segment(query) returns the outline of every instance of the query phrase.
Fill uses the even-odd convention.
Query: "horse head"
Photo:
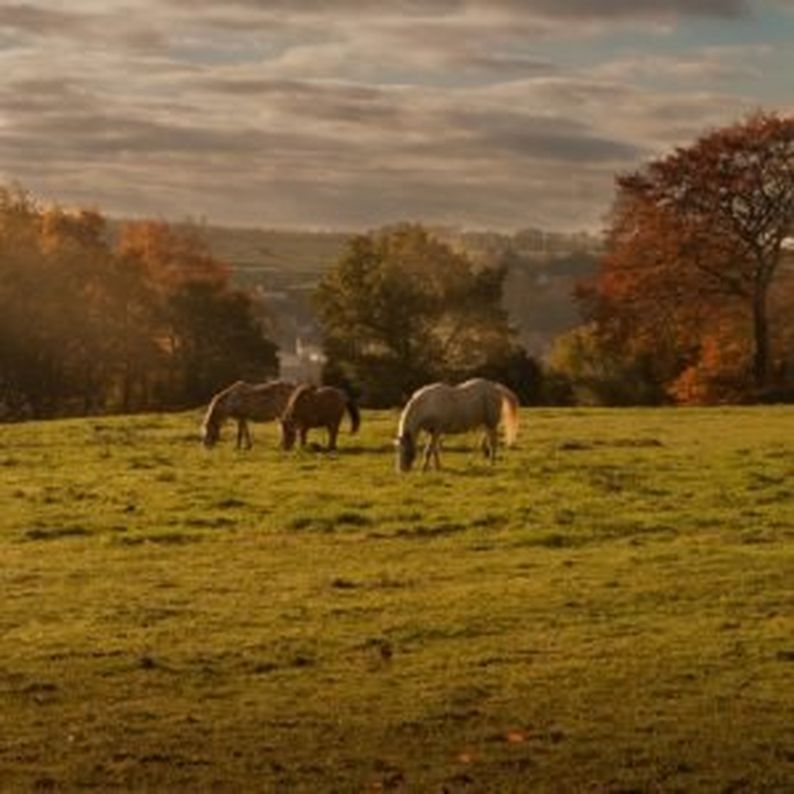
[[[297,435],[296,425],[291,419],[282,417],[280,421],[281,427],[281,445],[284,450],[291,450],[294,446]]]
[[[405,432],[395,440],[395,444],[397,451],[397,470],[400,472],[409,472],[416,457],[416,444],[414,439],[410,433]]]
[[[218,441],[220,437],[220,423],[212,417],[210,417],[201,425],[201,434],[203,445],[207,448],[213,447]]]

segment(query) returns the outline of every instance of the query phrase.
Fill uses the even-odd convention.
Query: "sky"
[[[758,109],[794,113],[794,0],[227,0],[0,0],[0,183],[16,182],[46,200],[98,208],[109,215],[191,219],[238,226],[358,230],[405,220],[501,231],[532,227],[569,231],[601,227],[614,195],[614,177]]]

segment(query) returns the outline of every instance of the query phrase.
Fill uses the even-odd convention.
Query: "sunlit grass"
[[[710,410],[524,410],[521,442],[492,468],[476,454],[474,440],[447,440],[443,472],[397,476],[392,462],[393,414],[365,414],[362,436],[341,435],[339,454],[278,452],[274,427],[256,427],[253,451],[237,453],[229,442],[209,452],[198,443],[196,414],[75,420],[0,427],[0,790],[90,787],[193,791],[443,791],[784,790],[792,777],[792,562],[794,409],[767,408]]]

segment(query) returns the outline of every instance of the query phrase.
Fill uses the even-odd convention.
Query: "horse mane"
[[[234,393],[238,392],[241,388],[250,388],[250,384],[242,380],[238,380],[223,389],[213,396],[209,404],[211,407],[216,406],[224,402]]]
[[[305,394],[316,391],[317,387],[313,384],[307,383],[303,383],[294,388],[291,394],[283,413],[283,418],[287,419],[290,418],[294,411],[296,404]]]
[[[427,385],[420,388],[413,393],[404,407],[401,413],[398,425],[398,437],[403,437],[407,432],[405,426],[406,422],[412,414],[413,409],[416,404],[423,396],[427,392],[441,386],[450,386],[443,382],[435,382]]]
[[[216,414],[218,410],[226,401],[230,396],[238,391],[242,388],[251,386],[246,381],[238,380],[220,391],[211,398],[204,416],[201,427],[206,429],[212,423],[217,423]]]

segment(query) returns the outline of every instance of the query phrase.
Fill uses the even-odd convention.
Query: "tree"
[[[794,118],[757,114],[739,123],[710,133],[695,142],[618,179],[618,193],[607,241],[607,249],[596,283],[582,293],[601,334],[633,354],[653,351],[658,379],[671,385],[682,373],[696,367],[706,351],[711,362],[700,371],[727,372],[714,360],[724,348],[733,366],[732,383],[744,379],[744,390],[760,394],[769,388],[776,364],[786,353],[773,345],[783,334],[772,322],[791,322],[785,315],[770,316],[771,299],[776,288],[790,288],[781,274],[785,239],[794,232]],[[719,337],[726,344],[723,348],[714,341]]]
[[[101,400],[101,372],[108,362],[102,310],[103,278],[110,254],[104,238],[104,221],[98,213],[86,211],[68,212],[58,207],[42,208],[22,190],[1,190],[0,195],[0,298],[2,321],[0,346],[5,388],[21,396],[34,415],[45,416],[56,412],[85,410]]]
[[[175,345],[173,352],[180,377],[178,388],[173,396],[181,403],[191,405],[205,401],[222,387],[238,379],[262,381],[278,373],[277,347],[264,334],[254,315],[252,300],[243,292],[226,288],[219,290],[206,281],[187,281],[169,295],[165,313]]]
[[[277,372],[276,348],[263,331],[260,306],[248,294],[232,288],[227,268],[212,257],[196,230],[153,221],[123,225],[116,244],[100,212],[42,206],[23,190],[0,187],[0,419],[178,406],[199,403],[228,382],[241,377],[262,378]]]
[[[189,405],[206,400],[212,393],[233,380],[243,378],[262,380],[278,372],[277,348],[266,336],[257,315],[259,308],[251,296],[231,286],[228,268],[213,257],[198,231],[191,226],[177,227],[158,221],[136,221],[124,225],[120,231],[117,252],[122,261],[141,275],[150,292],[157,295],[156,308],[149,312],[151,332],[163,354],[167,375],[160,387],[162,398],[174,405]]]
[[[557,338],[548,358],[548,371],[546,375],[546,397],[552,402],[598,405],[639,405],[656,404],[665,401],[665,396],[653,377],[652,360],[648,355],[628,356],[625,352],[617,353],[604,339],[592,323],[578,327]]]
[[[39,210],[31,196],[20,189],[0,187],[0,417],[11,418],[31,415],[34,411],[31,390],[37,380],[35,371],[39,359],[36,341],[37,323],[30,322],[40,262],[37,223]]]
[[[501,305],[501,291],[506,271],[502,268],[476,268],[468,258],[437,239],[419,225],[405,225],[354,238],[335,267],[326,274],[316,291],[316,303],[324,334],[329,376],[341,382],[360,384],[365,399],[374,404],[394,404],[428,381],[462,377],[503,356],[512,343],[512,333]]]

